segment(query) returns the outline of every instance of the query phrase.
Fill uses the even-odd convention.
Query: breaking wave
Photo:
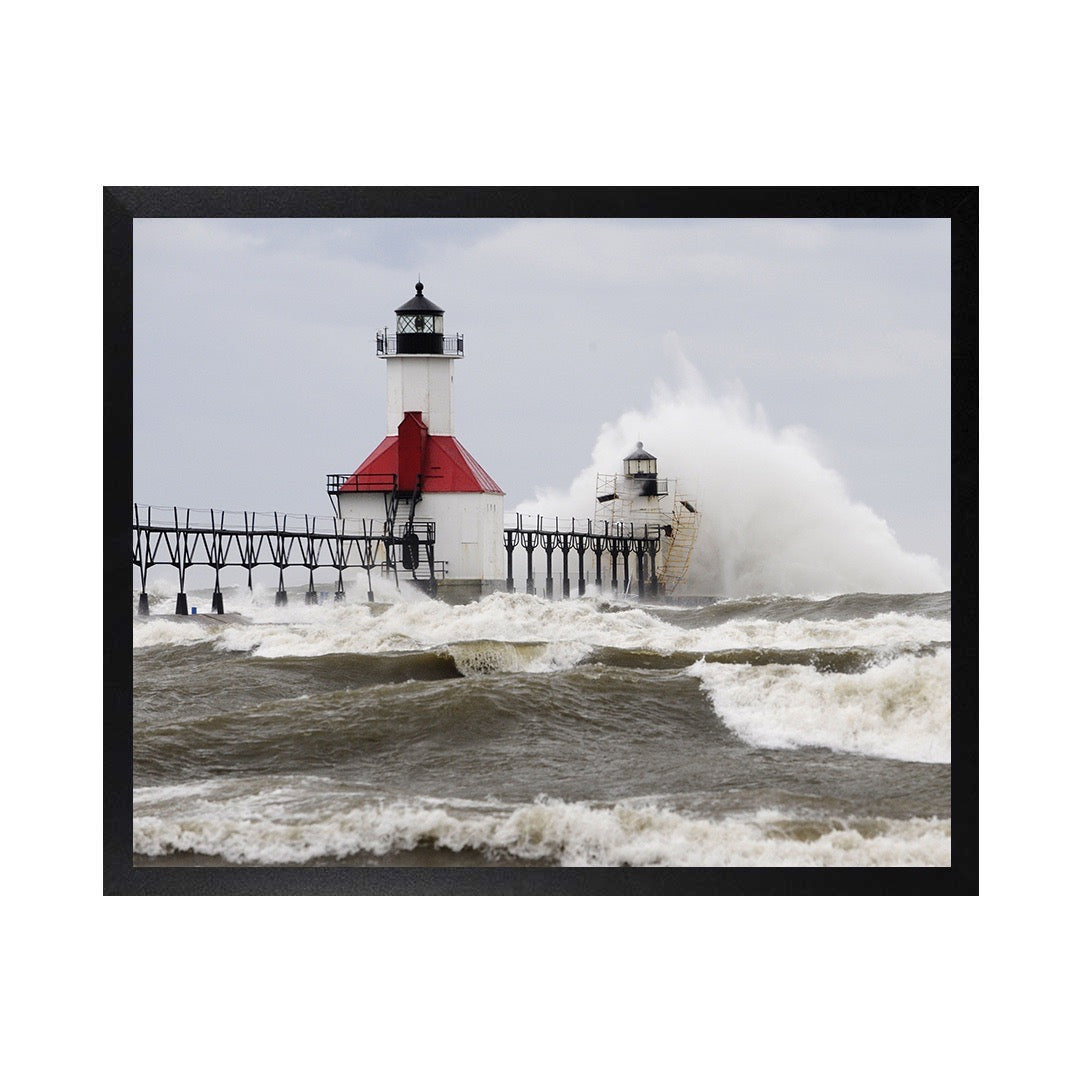
[[[699,678],[717,715],[727,727],[752,745],[775,748],[818,746],[846,752],[911,761],[947,763],[951,760],[950,651],[944,648],[927,655],[903,655],[852,673],[822,672],[812,667],[774,664],[759,666],[725,665],[700,661],[687,670]]]
[[[518,861],[561,866],[948,866],[951,847],[951,823],[934,818],[909,819],[812,817],[767,809],[713,820],[693,816],[653,803],[627,801],[604,805],[544,798],[520,805],[430,799],[386,800],[359,795],[328,813],[320,812],[320,794],[284,785],[232,798],[216,798],[213,784],[203,784],[201,799],[175,788],[136,790],[134,831],[136,854],[155,857],[184,853],[218,857],[235,864],[291,865],[342,859],[355,863],[423,849],[473,853],[488,863]],[[183,802],[184,811],[174,812],[171,805]]]

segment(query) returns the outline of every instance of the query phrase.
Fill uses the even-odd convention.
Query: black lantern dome
[[[395,310],[397,321],[396,329],[397,333],[396,349],[399,354],[443,354],[443,320],[444,310],[423,296],[423,283],[416,282],[416,294]]]

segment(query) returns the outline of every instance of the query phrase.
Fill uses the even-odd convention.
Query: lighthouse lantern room
[[[663,501],[668,494],[669,483],[667,479],[658,477],[657,458],[637,442],[635,448],[624,457],[622,474],[602,474],[597,477],[597,519],[614,523],[618,521],[639,525],[666,525],[670,512]]]
[[[447,599],[471,599],[502,587],[503,491],[455,437],[453,405],[454,365],[463,355],[463,336],[444,337],[443,310],[423,295],[424,284],[417,282],[415,295],[395,310],[396,334],[383,330],[376,334],[376,353],[386,361],[387,428],[385,437],[350,476],[332,476],[328,488],[341,518],[353,522],[367,520],[381,524],[389,565],[397,573],[399,567],[434,595]],[[428,558],[418,557],[416,544],[423,544]]]
[[[624,476],[631,481],[630,487],[636,490],[636,494],[643,496],[658,496],[657,465],[657,458],[643,448],[643,444],[639,441],[634,449],[624,460]]]

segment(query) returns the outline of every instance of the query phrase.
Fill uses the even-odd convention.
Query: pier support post
[[[535,583],[532,559],[535,546],[535,537],[527,536],[525,543],[527,559],[527,567],[526,590],[527,595],[535,595]]]
[[[223,597],[220,590],[215,590],[212,595],[212,613],[219,614],[224,614]]]
[[[174,614],[181,615],[188,615],[189,613],[188,603],[186,593],[181,592],[177,594],[176,609]]]
[[[280,588],[275,595],[275,606],[286,606],[288,601],[288,595],[286,591]]]
[[[553,551],[557,537],[552,534],[541,534],[541,540],[546,556],[545,599],[552,600],[554,595],[552,563]]]
[[[138,609],[138,614],[141,616],[149,616],[149,609],[148,594],[144,591],[139,594]]]
[[[588,544],[587,538],[577,536],[573,542],[578,554],[578,596],[584,596],[586,583],[585,581],[584,554]]]

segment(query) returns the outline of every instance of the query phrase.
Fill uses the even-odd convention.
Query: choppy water
[[[175,596],[156,597],[151,618],[134,618],[134,838],[141,865],[176,863],[411,865],[948,866],[951,846],[950,594],[764,597],[681,608],[631,605],[595,598],[553,601],[502,593],[462,607],[417,598],[397,603],[274,607],[272,592],[226,594],[226,617],[169,617]]]

